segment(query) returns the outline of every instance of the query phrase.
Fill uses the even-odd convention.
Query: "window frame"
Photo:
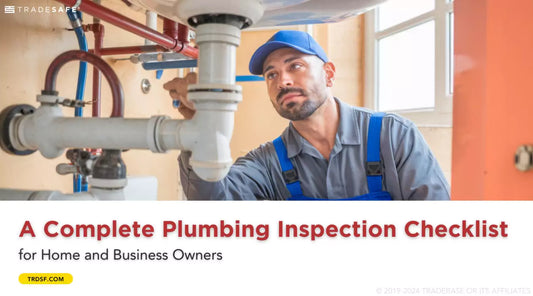
[[[399,114],[411,120],[419,127],[452,127],[453,96],[451,92],[453,66],[451,62],[453,58],[453,46],[451,19],[453,19],[453,1],[445,0],[435,0],[435,9],[412,18],[378,32],[378,27],[375,8],[365,14],[365,79],[364,106],[370,109],[376,109],[377,105],[378,73],[378,40],[399,33],[432,20],[435,20],[435,108],[430,108],[386,111]]]

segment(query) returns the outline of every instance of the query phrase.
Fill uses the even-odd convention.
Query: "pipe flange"
[[[242,88],[240,85],[228,84],[213,84],[215,83],[208,84],[204,83],[202,84],[192,84],[188,86],[188,94],[190,94],[196,92],[213,92],[218,93],[222,92],[227,93],[232,93],[241,94],[242,92]]]
[[[236,46],[240,46],[241,31],[236,27],[227,24],[205,23],[197,28],[197,36],[195,40],[196,44],[200,46],[204,43],[209,42],[222,42],[230,44]]]
[[[197,15],[192,17],[188,19],[188,24],[193,27],[197,27],[204,24],[224,24],[231,25],[239,29],[244,29],[252,25],[253,21],[249,18],[241,16],[230,14],[203,14],[201,15]]]
[[[10,127],[12,122],[15,117],[27,115],[34,113],[36,109],[32,105],[22,104],[20,105],[13,105],[9,106],[3,110],[0,114],[0,126],[1,130],[0,141],[0,148],[7,153],[15,155],[29,155],[37,150],[20,150],[15,148],[11,139],[11,134]]]
[[[237,21],[236,25],[239,24],[244,27],[248,26],[258,21],[263,16],[264,10],[260,0],[220,0],[216,1],[208,0],[180,0],[174,7],[176,15],[182,20],[188,20],[192,27],[196,23],[208,21],[215,22],[220,21],[232,23],[235,22],[234,16],[245,20],[241,23]],[[197,18],[196,22],[193,18]]]
[[[161,144],[159,137],[160,132],[161,128],[161,124],[164,120],[170,118],[166,116],[152,116],[148,122],[147,133],[147,141],[150,151],[154,153],[162,153],[167,152]]]
[[[242,96],[240,93],[208,92],[196,92],[188,94],[188,99],[194,103],[197,110],[212,110],[231,111],[235,111],[237,108],[237,104],[242,101]]]
[[[242,101],[242,87],[238,85],[216,84],[197,84],[188,86],[188,99],[196,104],[198,109],[200,109],[199,103],[217,103],[218,106],[214,109],[221,110],[236,110],[236,105]]]
[[[57,95],[42,94],[36,96],[37,100],[37,102],[39,102],[42,104],[61,104],[65,99],[65,98],[57,96]]]
[[[106,189],[112,190],[115,189],[121,189],[127,186],[127,180],[126,178],[120,179],[103,179],[90,177],[88,182],[91,187]]]

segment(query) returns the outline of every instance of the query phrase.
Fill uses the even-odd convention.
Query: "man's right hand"
[[[188,100],[187,95],[187,88],[189,84],[193,84],[197,83],[197,74],[193,72],[189,72],[185,78],[174,78],[173,80],[166,82],[163,86],[165,90],[168,90],[170,95],[173,100],[178,100],[179,102],[178,111],[183,115],[185,119],[191,119],[196,111],[193,103]]]

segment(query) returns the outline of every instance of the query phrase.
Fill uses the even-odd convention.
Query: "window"
[[[366,29],[365,68],[366,83],[365,92],[365,106],[374,110],[398,113],[412,120],[419,126],[451,126],[453,77],[452,60],[453,52],[453,2],[446,0],[389,0],[372,11],[365,14]]]

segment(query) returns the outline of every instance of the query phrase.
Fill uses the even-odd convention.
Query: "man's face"
[[[312,55],[308,55],[291,48],[281,48],[271,53],[264,62],[263,68],[263,72],[267,85],[269,95],[272,103],[277,112],[284,118],[294,121],[306,119],[311,115],[324,103],[327,98],[327,77],[324,67],[324,62],[317,57]]]

